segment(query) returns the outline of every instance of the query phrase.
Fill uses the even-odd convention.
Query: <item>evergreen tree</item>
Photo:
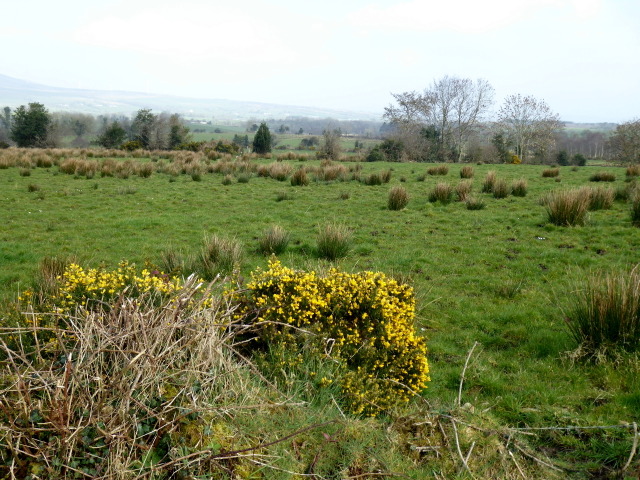
[[[271,152],[271,145],[272,143],[271,134],[267,125],[263,121],[260,125],[254,137],[252,147],[253,152],[260,154],[268,153]]]
[[[127,136],[127,133],[121,125],[116,120],[107,127],[103,134],[98,137],[97,142],[100,145],[106,148],[117,148],[123,143]]]
[[[31,147],[46,146],[48,129],[51,123],[51,117],[49,113],[43,105],[39,103],[30,103],[27,108],[23,105],[17,108],[14,113],[11,122],[11,139],[15,142],[18,147]]]

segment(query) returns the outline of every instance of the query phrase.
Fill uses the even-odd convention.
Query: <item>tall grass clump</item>
[[[428,196],[428,200],[432,203],[439,202],[443,204],[447,204],[451,202],[453,198],[453,188],[450,184],[446,183],[437,183],[433,189]]]
[[[495,184],[497,179],[496,172],[492,170],[492,171],[487,172],[487,173],[483,182],[482,189],[482,193],[492,193]]]
[[[635,351],[640,350],[640,265],[636,265],[630,272],[624,272],[594,275],[588,278],[585,285],[578,285],[569,311],[566,316],[569,328],[573,336],[583,349],[589,352],[616,349]]]
[[[590,201],[590,192],[586,189],[577,189],[575,190],[563,190],[551,192],[543,198],[542,202],[546,209],[549,222],[559,226],[578,226],[586,223]]]
[[[526,179],[522,178],[521,179],[515,180],[512,184],[511,192],[513,196],[522,197],[526,197],[528,189],[528,184]]]
[[[473,183],[471,180],[463,180],[455,187],[455,191],[457,196],[458,201],[465,202],[469,197],[472,191]]]
[[[309,179],[305,168],[298,168],[293,174],[290,181],[292,186],[305,186],[309,185]]]
[[[235,271],[239,270],[243,257],[243,248],[238,240],[215,235],[205,237],[199,260],[198,272],[205,280],[210,281],[219,276],[229,275]]]
[[[633,225],[640,228],[640,191],[636,190],[631,199],[631,220]]]
[[[625,172],[627,177],[635,177],[640,176],[640,164],[635,164],[627,167]]]
[[[606,209],[610,209],[612,206],[615,198],[615,194],[614,190],[610,188],[597,187],[595,188],[590,188],[589,191],[590,200],[589,205],[589,210],[593,211],[597,210]]]
[[[372,173],[363,178],[363,182],[365,185],[374,186],[378,185],[382,185],[383,181],[383,180],[380,173]]]
[[[589,180],[593,182],[614,182],[616,178],[615,174],[614,174],[610,172],[597,172],[595,173],[589,177]]]
[[[465,202],[465,207],[466,205],[467,210],[481,210],[485,208],[486,206],[485,202],[481,199],[472,197],[468,197]]]
[[[239,402],[257,402],[256,397],[247,386],[248,370],[237,361],[233,347],[233,309],[223,299],[205,294],[196,279],[191,279],[161,300],[155,291],[120,290],[117,301],[69,304],[62,312],[56,301],[48,302],[39,310],[27,300],[21,309],[20,325],[3,333],[0,348],[3,368],[0,425],[0,473],[3,478],[29,478],[47,480],[77,478],[123,479],[128,478],[200,478],[228,470],[233,463],[217,458],[213,441],[230,451],[237,440],[214,432],[222,418],[219,408],[236,395]],[[77,281],[70,277],[63,280],[67,286]],[[177,457],[188,457],[188,462],[174,461]],[[117,278],[105,271],[109,282]]]
[[[259,240],[259,251],[264,255],[279,255],[285,251],[290,239],[290,234],[282,227],[278,225],[273,225],[263,233]]]
[[[449,171],[449,167],[446,165],[436,165],[438,166],[431,167],[427,169],[427,171],[428,175],[435,176],[443,176],[447,175]]]
[[[508,197],[510,193],[510,189],[505,179],[497,179],[494,184],[492,193],[494,198],[498,199],[502,199]]]
[[[460,174],[460,178],[465,179],[469,179],[473,178],[475,172],[473,166],[468,165],[461,167]]]
[[[561,171],[557,168],[549,168],[542,171],[542,177],[547,178],[554,178],[559,176],[560,172]]]
[[[388,208],[391,210],[400,210],[406,207],[409,201],[409,196],[405,188],[401,186],[395,186],[390,189],[388,196]]]
[[[334,261],[347,255],[349,250],[352,236],[351,233],[346,226],[337,224],[326,224],[320,228],[317,237],[317,253],[319,257],[332,261]]]

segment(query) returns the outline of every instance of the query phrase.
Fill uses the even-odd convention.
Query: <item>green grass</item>
[[[32,169],[30,177],[22,177],[17,166],[0,170],[0,293],[8,301],[33,282],[39,262],[45,257],[77,257],[83,265],[116,265],[122,258],[141,265],[146,261],[159,263],[168,248],[190,255],[198,255],[204,235],[221,235],[251,246],[274,223],[291,233],[288,248],[279,258],[287,266],[310,269],[325,268],[327,263],[317,258],[315,240],[319,225],[332,224],[347,225],[352,233],[349,254],[335,261],[346,271],[379,270],[412,283],[418,299],[418,331],[427,337],[432,381],[423,395],[431,411],[449,411],[457,400],[461,372],[468,352],[475,341],[480,344],[468,366],[461,401],[471,404],[479,416],[473,419],[486,425],[522,426],[615,425],[640,419],[640,400],[633,394],[640,389],[640,361],[630,356],[619,359],[622,369],[608,361],[595,364],[572,362],[568,353],[577,347],[564,321],[563,309],[569,305],[571,287],[593,270],[623,269],[638,259],[638,229],[632,226],[627,202],[615,202],[609,210],[592,211],[586,227],[562,227],[549,224],[539,197],[560,186],[542,176],[543,166],[517,165],[474,165],[475,177],[482,180],[490,169],[509,184],[523,178],[528,184],[527,196],[495,200],[491,193],[473,193],[487,205],[483,210],[468,210],[463,202],[429,203],[428,196],[441,178],[428,176],[416,182],[416,168],[415,164],[362,164],[361,178],[384,169],[393,169],[393,178],[407,177],[404,186],[412,200],[402,211],[390,212],[387,207],[388,185],[366,185],[357,181],[313,181],[305,189],[264,177],[253,177],[249,183],[222,184],[223,174],[202,172],[200,181],[193,181],[190,175],[153,173],[148,179],[133,175],[126,179],[96,176],[89,180],[59,173],[57,167]],[[616,431],[556,432],[530,439],[532,448],[541,448],[558,464],[573,467],[567,474],[576,478],[596,473],[597,468],[620,469],[631,450],[631,436]],[[623,169],[600,167],[560,168],[563,189],[588,185],[590,176],[607,169],[624,179]],[[248,248],[240,272],[246,276],[257,267],[265,267],[267,259],[254,248]],[[250,424],[262,422],[272,429],[284,419],[258,415]],[[423,464],[426,472],[440,471],[435,455]],[[603,444],[611,444],[612,458],[601,459]],[[310,418],[322,418],[322,407],[310,407]],[[290,431],[305,424],[301,417],[293,418]],[[28,191],[31,184],[39,185],[39,195]],[[395,429],[400,420],[389,419]],[[304,165],[319,166],[313,159]],[[284,193],[288,201],[276,201]],[[339,199],[348,192],[348,201]]]

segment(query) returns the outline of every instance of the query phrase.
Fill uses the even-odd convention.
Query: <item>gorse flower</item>
[[[325,275],[294,270],[283,266],[277,261],[271,261],[267,270],[255,272],[247,286],[249,294],[243,313],[257,312],[255,320],[261,327],[261,336],[270,341],[297,342],[296,329],[286,329],[286,325],[309,331],[333,344],[331,356],[343,363],[346,372],[341,376],[340,383],[343,395],[353,413],[374,415],[399,403],[405,402],[425,388],[429,379],[425,340],[416,335],[413,323],[415,312],[415,298],[411,287],[401,284],[379,272],[344,273],[332,267]]]

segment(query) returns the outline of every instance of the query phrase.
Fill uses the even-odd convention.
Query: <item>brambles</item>
[[[471,165],[466,165],[461,168],[460,173],[460,178],[466,179],[470,179],[473,178],[474,174],[474,169]]]
[[[482,189],[482,193],[492,193],[493,191],[494,186],[497,179],[496,172],[492,170],[487,173],[483,182]]]
[[[294,270],[283,266],[278,261],[271,261],[268,270],[254,273],[248,287],[245,313],[259,312],[256,319],[258,335],[265,341],[287,346],[297,353],[300,345],[306,345],[314,350],[316,355],[338,362],[335,378],[324,378],[323,385],[339,384],[343,400],[354,414],[375,415],[396,405],[404,403],[425,388],[429,380],[425,341],[416,335],[413,325],[415,310],[415,301],[412,288],[399,283],[381,273],[365,272],[350,274],[332,268],[324,275]],[[312,333],[305,336],[304,331]]]
[[[434,188],[428,195],[428,200],[433,203],[435,202],[439,202],[446,205],[452,201],[453,195],[453,188],[450,184],[446,183],[438,183]]]
[[[526,197],[528,189],[528,184],[526,179],[522,178],[513,182],[511,190],[512,195],[519,197]]]
[[[455,188],[456,193],[458,201],[465,202],[469,197],[472,191],[473,183],[471,180],[464,180],[459,183]]]
[[[545,206],[547,213],[549,222],[559,226],[572,226],[585,225],[587,218],[588,210],[590,203],[590,192],[585,188],[574,190],[565,190],[552,192],[541,200]]]
[[[557,168],[552,168],[548,169],[544,169],[542,173],[542,177],[547,178],[554,178],[559,176],[560,172],[561,171]]]
[[[274,225],[265,231],[259,241],[259,251],[264,255],[271,255],[273,254],[278,255],[284,252],[289,242],[290,234],[285,229],[278,225]]]
[[[243,249],[241,244],[236,240],[215,235],[205,237],[197,268],[198,273],[206,280],[210,281],[215,279],[215,277],[228,275],[239,269],[243,258]]]
[[[319,257],[332,261],[334,261],[345,256],[349,252],[351,237],[351,233],[344,225],[328,224],[319,229],[317,240],[317,252]]]
[[[433,176],[443,176],[447,175],[449,171],[449,167],[446,165],[440,165],[432,167],[431,167],[427,169],[427,174]]]
[[[388,199],[388,208],[391,210],[400,210],[404,208],[408,204],[409,200],[409,196],[405,188],[401,186],[393,186],[389,192]]]
[[[586,281],[586,286],[578,285],[572,306],[567,315],[567,323],[572,334],[578,343],[588,352],[593,352],[604,349],[621,349],[633,351],[640,349],[640,266],[636,266],[629,272],[592,275]]]
[[[497,199],[501,199],[505,198],[509,196],[510,190],[507,183],[505,179],[499,179],[494,182],[493,188],[493,197]]]
[[[589,180],[593,182],[614,182],[616,178],[614,174],[609,172],[597,172],[590,176]]]

